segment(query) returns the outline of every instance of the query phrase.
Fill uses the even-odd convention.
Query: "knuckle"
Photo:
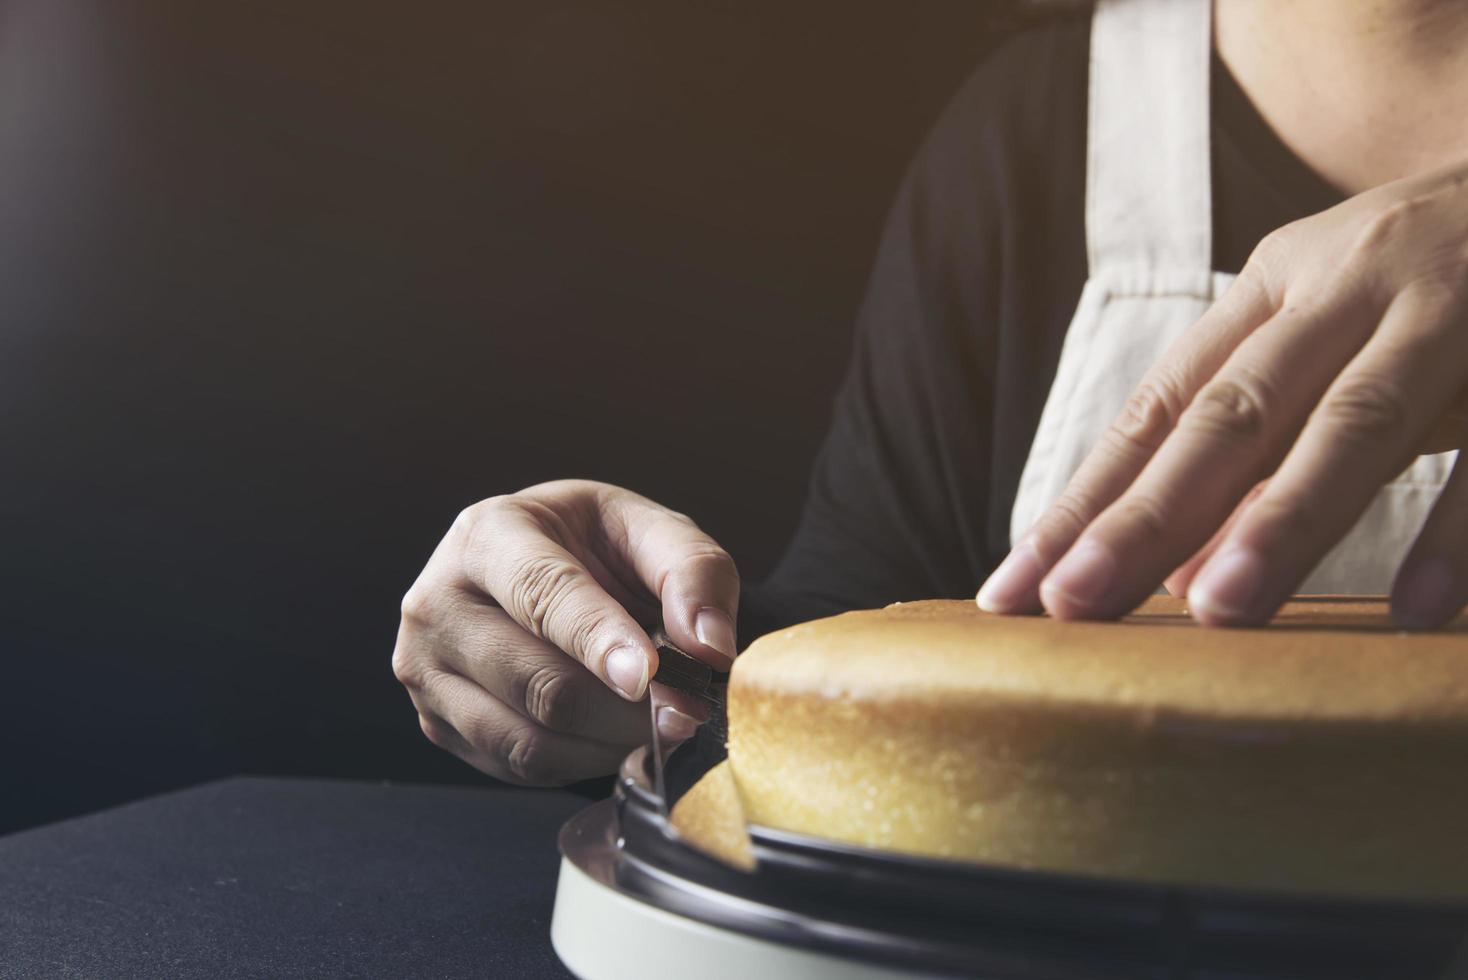
[[[548,728],[560,731],[573,731],[577,729],[583,717],[583,706],[573,675],[566,670],[556,666],[545,665],[533,670],[525,680],[520,695],[529,717]]]
[[[1270,398],[1264,385],[1239,379],[1218,379],[1206,385],[1183,414],[1181,424],[1211,435],[1232,439],[1250,439],[1259,437],[1264,433],[1269,415]]]
[[[519,507],[519,503],[515,495],[496,495],[479,501],[466,507],[457,514],[450,530],[450,536],[462,543],[474,542],[479,538],[482,528],[507,516]]]
[[[1435,335],[1442,319],[1450,318],[1455,322],[1461,318],[1454,315],[1463,309],[1464,304],[1468,299],[1468,256],[1453,256],[1449,261],[1415,279],[1402,288],[1401,293],[1422,313],[1421,332],[1409,332],[1407,336],[1419,342]]]
[[[554,614],[558,617],[557,632],[567,652],[577,659],[590,658],[595,655],[594,650],[599,645],[595,639],[610,623],[610,619],[604,611],[594,606],[562,604]]]
[[[1355,256],[1362,257],[1376,255],[1396,240],[1417,217],[1428,202],[1415,196],[1403,199],[1395,200],[1373,212],[1361,225],[1352,251]]]
[[[499,508],[504,514],[511,514],[523,521],[527,521],[542,533],[555,537],[565,537],[572,527],[567,520],[568,515],[573,517],[579,514],[579,508],[565,506],[563,502],[555,502],[533,497],[513,497],[504,499]]]
[[[521,562],[513,573],[510,600],[511,611],[531,633],[539,638],[546,638],[547,623],[563,604],[567,595],[576,582],[578,570],[567,561],[551,556],[535,556]]]
[[[420,729],[427,740],[436,747],[443,748],[448,744],[448,738],[440,723],[428,715],[420,712],[418,716]]]
[[[663,507],[663,515],[670,521],[687,527],[696,528],[698,524],[689,516],[679,511],[673,510],[669,508]]]
[[[1040,531],[1047,537],[1061,537],[1077,534],[1089,524],[1095,509],[1072,488],[1067,488],[1050,507],[1041,523]]]
[[[404,686],[411,689],[416,689],[422,686],[423,679],[419,660],[413,653],[410,645],[400,639],[393,652],[391,660],[391,665],[394,677]]]
[[[1056,561],[1091,521],[1095,511],[1089,502],[1081,497],[1073,487],[1067,487],[1045,512],[1035,526],[1025,537],[1025,542],[1046,562]]]
[[[1168,515],[1170,509],[1160,500],[1148,494],[1134,492],[1123,497],[1114,505],[1113,514],[1127,529],[1152,540],[1161,539],[1172,531]]]
[[[495,498],[490,498],[475,503],[463,508],[456,516],[452,526],[459,528],[467,528],[473,526],[479,519],[485,509],[493,504]]]
[[[1396,384],[1380,379],[1356,379],[1341,385],[1322,402],[1319,410],[1325,422],[1345,434],[1347,438],[1370,442],[1393,442],[1404,436],[1409,424],[1409,412],[1405,397]]]
[[[736,565],[731,555],[721,547],[715,544],[710,543],[694,549],[684,556],[679,563],[686,572],[702,568],[710,568],[716,572],[738,576]]]
[[[471,537],[473,529],[479,522],[486,509],[492,505],[495,498],[489,498],[470,505],[462,509],[455,517],[450,528],[450,534],[463,538]]]
[[[487,501],[481,501],[461,510],[456,516],[444,538],[444,545],[459,554],[467,554],[475,550],[480,537],[484,511]]]
[[[1111,430],[1113,437],[1125,447],[1134,447],[1150,453],[1156,450],[1176,425],[1181,412],[1180,399],[1171,385],[1162,382],[1144,381],[1129,397]]]
[[[436,605],[431,589],[415,584],[404,595],[399,606],[402,623],[420,626],[427,624],[433,619]]]
[[[518,730],[507,740],[508,744],[504,757],[505,764],[514,777],[530,784],[541,784],[555,781],[555,764],[544,736],[541,732],[527,726]]]
[[[1244,266],[1241,276],[1261,281],[1272,281],[1284,269],[1295,251],[1293,225],[1285,225],[1265,235],[1251,252]]]
[[[455,718],[458,734],[466,743],[492,756],[497,754],[496,749],[503,736],[491,715],[483,711],[470,710]]]

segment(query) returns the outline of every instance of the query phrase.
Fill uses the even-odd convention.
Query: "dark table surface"
[[[567,977],[548,941],[558,862],[556,831],[589,801],[571,793],[493,788],[478,789],[239,777],[0,838],[0,977]]]

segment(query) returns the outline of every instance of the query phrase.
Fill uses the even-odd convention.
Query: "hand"
[[[1380,186],[1268,236],[1218,303],[1158,361],[1057,502],[1023,538],[979,593],[979,604],[995,612],[1047,611],[1061,618],[1111,618],[1128,612],[1165,580],[1173,592],[1185,591],[1194,616],[1212,625],[1265,622],[1366,508],[1375,494],[1419,454],[1464,446],[1468,369],[1468,165]],[[1464,607],[1468,588],[1468,461],[1458,464],[1397,575],[1392,601],[1397,620],[1408,627],[1437,627]]]
[[[650,738],[649,708],[644,700],[658,657],[635,612],[651,623],[658,614],[675,644],[718,669],[727,669],[734,655],[739,579],[731,557],[687,518],[624,489],[586,481],[561,481],[482,501],[461,513],[402,602],[402,618],[392,662],[395,675],[407,687],[427,738],[485,773],[520,784],[562,784],[614,771],[629,750]],[[660,710],[659,731],[672,741],[688,737],[707,713],[695,699],[660,689],[671,705]]]

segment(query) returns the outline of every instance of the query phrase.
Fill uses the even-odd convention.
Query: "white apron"
[[[1057,371],[1019,485],[1011,521],[1011,541],[1016,541],[1055,501],[1144,374],[1181,332],[1192,326],[1235,277],[1212,270],[1212,194],[1210,168],[1210,114],[1211,0],[1101,0],[1094,13],[1091,37],[1086,212],[1089,276],[1064,341]],[[1349,535],[1323,559],[1299,590],[1303,593],[1382,594],[1390,591],[1393,576],[1450,471],[1456,452],[1419,457],[1398,479],[1384,487]]]

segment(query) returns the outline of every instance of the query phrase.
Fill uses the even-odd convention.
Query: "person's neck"
[[[1267,121],[1303,160],[1343,192],[1352,193],[1468,156],[1468,17],[1468,2],[1452,0],[1217,0],[1214,14],[1219,55]]]

